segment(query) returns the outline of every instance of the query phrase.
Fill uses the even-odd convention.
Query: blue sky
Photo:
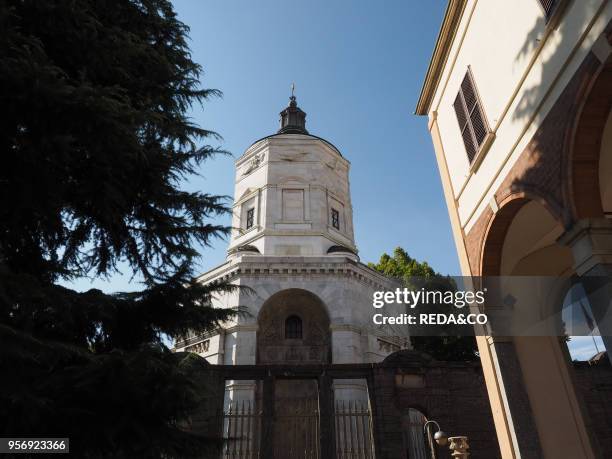
[[[397,246],[404,247],[412,257],[429,262],[440,273],[459,275],[459,266],[426,119],[413,113],[446,4],[445,0],[418,2],[393,0],[377,3],[359,0],[343,1],[280,1],[178,0],[173,3],[180,19],[191,27],[190,44],[193,59],[204,67],[203,86],[223,90],[224,97],[194,108],[191,115],[196,123],[223,136],[220,146],[232,153],[233,157],[220,157],[203,165],[200,177],[193,177],[184,188],[233,196],[234,161],[255,141],[278,130],[278,114],[287,105],[291,83],[295,81],[298,104],[307,114],[307,127],[310,132],[331,141],[352,164],[350,175],[356,240],[362,262],[376,261],[383,252],[390,252]],[[140,288],[127,268],[124,273],[105,279],[81,279],[70,285],[78,290],[98,288],[107,292],[135,290]],[[227,240],[216,240],[213,247],[203,249],[200,270],[205,271],[225,261]],[[587,358],[595,353],[591,337],[574,337],[570,346],[574,358]],[[231,222],[227,217],[220,220],[227,225]]]
[[[235,157],[219,157],[203,165],[201,178],[193,178],[184,187],[233,196],[234,161],[254,141],[278,130],[278,114],[287,105],[291,83],[295,81],[298,104],[307,114],[307,127],[310,132],[331,141],[352,164],[350,177],[354,212],[355,235],[362,262],[376,261],[383,252],[389,252],[401,245],[416,259],[425,260],[442,273],[459,274],[459,268],[438,172],[425,118],[412,115],[447,2],[441,0],[424,2],[388,1],[379,4],[363,1],[205,1],[181,0],[174,2],[179,18],[191,27],[190,44],[193,59],[204,67],[203,86],[222,90],[225,96],[193,109],[192,117],[198,124],[223,136],[222,147],[230,151]],[[137,288],[126,269],[123,275],[116,275],[107,280],[79,280],[72,285],[79,290],[99,288],[105,291],[132,290]],[[202,249],[201,270],[205,271],[224,261],[227,241],[218,240],[213,247]]]

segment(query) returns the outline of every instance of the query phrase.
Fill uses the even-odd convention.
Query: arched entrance
[[[257,364],[286,364],[295,365],[331,363],[330,319],[325,306],[320,298],[307,290],[293,288],[277,292],[264,302],[258,315],[257,350]],[[320,424],[319,413],[319,394],[317,381],[313,379],[279,379],[274,382],[274,457],[279,458],[318,457]]]
[[[411,407],[401,416],[403,441],[405,456],[408,459],[427,459],[431,456],[430,449],[426,442],[426,437],[424,433],[424,427],[427,420],[426,415],[416,408]]]
[[[562,338],[555,336],[516,336],[493,341],[504,386],[508,413],[512,420],[513,436],[519,451],[529,451],[533,457],[593,457],[593,451],[582,408],[574,384],[567,351]],[[574,261],[571,249],[557,242],[565,230],[559,215],[555,215],[543,197],[521,193],[507,198],[492,219],[482,247],[481,267],[483,276],[548,276],[555,278],[573,275]],[[563,304],[558,304],[559,312]]]
[[[610,159],[611,136],[610,129],[610,115],[612,107],[612,58],[608,57],[607,63],[603,63],[590,85],[588,94],[585,98],[582,109],[575,122],[573,140],[569,154],[570,158],[568,172],[573,214],[575,220],[586,218],[602,218],[605,212],[610,212],[611,203],[610,188],[612,166]]]
[[[599,156],[598,173],[599,190],[601,198],[602,209],[604,216],[612,216],[612,111],[609,112],[603,131]]]
[[[330,320],[325,305],[319,297],[306,290],[293,288],[277,292],[265,301],[258,315],[257,352],[257,364],[283,363],[302,364],[331,363],[331,353]]]

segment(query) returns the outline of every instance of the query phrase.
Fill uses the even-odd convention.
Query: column
[[[612,219],[600,218],[598,219],[583,219],[578,221],[559,239],[559,243],[571,247],[574,258],[574,268],[576,272],[582,279],[582,283],[587,295],[595,319],[611,362],[612,362],[612,309],[611,305],[612,293]]]

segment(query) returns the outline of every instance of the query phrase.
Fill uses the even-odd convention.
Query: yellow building
[[[446,11],[416,109],[417,115],[427,115],[463,275],[482,276],[609,276],[612,271],[612,219],[612,136],[612,2],[607,0],[450,0]],[[594,421],[585,409],[576,385],[565,344],[556,337],[491,338],[485,336],[477,338],[502,456],[506,458],[575,458],[612,457],[612,453],[594,432]],[[612,335],[609,300],[591,306],[601,334]],[[612,342],[604,337],[609,350]]]

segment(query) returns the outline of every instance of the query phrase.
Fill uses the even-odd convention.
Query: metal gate
[[[294,398],[292,399],[285,399],[278,403],[274,419],[274,459],[320,459],[320,451],[319,408],[317,399],[307,398]]]
[[[256,407],[256,403],[250,400],[245,400],[238,402],[230,402],[228,407],[223,414],[223,434],[224,442],[222,452],[222,459],[254,459],[260,457],[260,436],[262,424],[262,411]]]
[[[320,426],[317,400],[307,399],[295,399],[284,409],[278,410],[274,417],[275,433],[274,457],[286,459],[320,459]],[[223,414],[223,429],[224,443],[222,453],[222,459],[251,459],[260,458],[260,438],[262,430],[263,413],[255,401],[245,400],[238,402],[230,402]],[[371,413],[367,402],[342,400],[335,403],[334,418],[336,453],[337,459],[374,459]]]
[[[374,454],[371,414],[368,403],[363,401],[348,401],[340,400],[335,403],[334,419],[335,417],[336,457],[339,459],[374,459]]]
[[[274,418],[274,457],[280,459],[320,459],[320,445],[319,412],[317,400],[309,398],[293,399],[288,403],[282,403],[280,409],[278,407]],[[230,402],[228,407],[223,414],[223,434],[224,442],[222,452],[222,459],[252,459],[261,457],[261,440],[263,413],[256,402],[245,400],[240,402]]]

